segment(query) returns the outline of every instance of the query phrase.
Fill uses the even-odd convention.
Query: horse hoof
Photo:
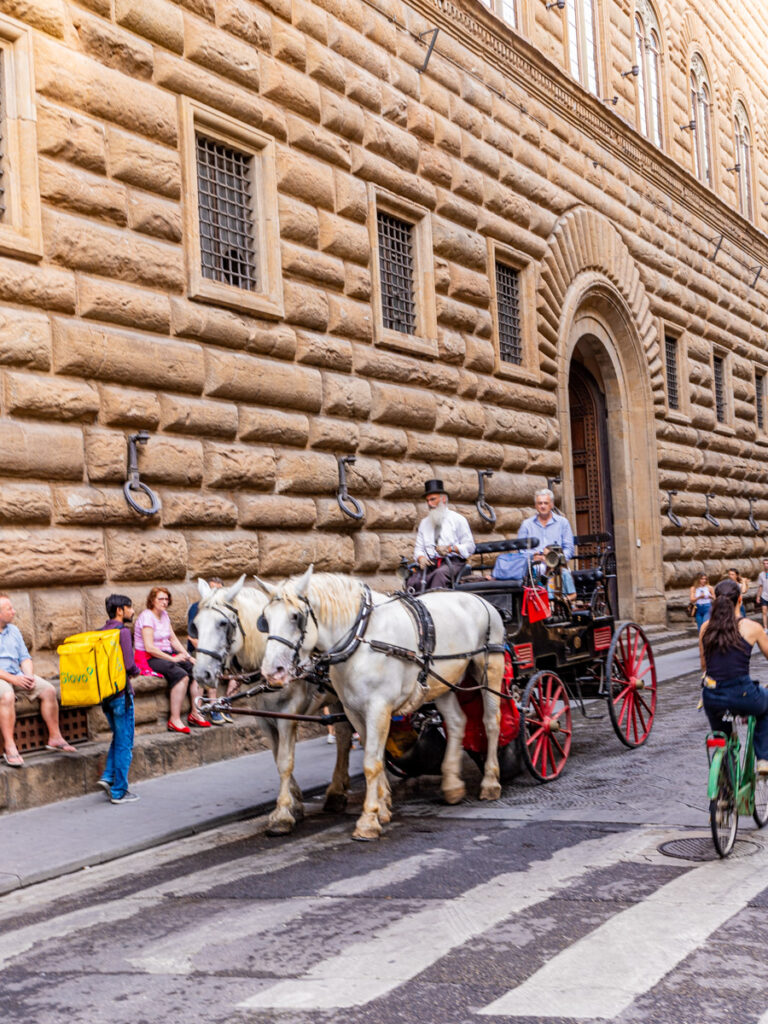
[[[502,790],[500,783],[496,782],[491,783],[482,783],[478,799],[494,801],[500,798]]]
[[[466,794],[466,788],[463,786],[452,789],[448,789],[444,790],[443,795],[447,804],[458,804],[463,800]]]
[[[352,839],[361,842],[370,842],[378,840],[380,837],[380,831],[376,831],[375,829],[367,830],[362,830],[356,829],[352,836]]]
[[[266,830],[266,836],[275,837],[289,835],[292,831],[296,822],[279,818],[278,820],[268,822]]]
[[[391,809],[387,808],[380,808],[378,816],[379,820],[382,825],[388,825],[391,821],[392,814]]]
[[[343,813],[346,809],[348,800],[346,795],[341,793],[327,794],[323,807],[323,811],[327,813],[336,814]]]

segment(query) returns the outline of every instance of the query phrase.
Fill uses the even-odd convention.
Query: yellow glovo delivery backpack
[[[126,684],[126,672],[120,642],[120,629],[90,631],[70,636],[57,648],[60,665],[61,706],[85,706],[94,705],[122,691]]]

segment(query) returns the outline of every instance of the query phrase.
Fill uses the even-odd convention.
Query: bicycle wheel
[[[753,817],[758,828],[762,828],[768,821],[768,776],[760,774],[756,774],[754,788],[754,802]]]
[[[721,858],[726,857],[731,851],[735,842],[738,825],[735,796],[725,755],[721,762],[718,780],[717,796],[710,801],[710,822],[713,841],[716,851]]]

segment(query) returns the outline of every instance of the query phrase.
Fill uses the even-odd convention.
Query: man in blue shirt
[[[554,513],[554,494],[550,489],[546,488],[535,492],[534,499],[536,514],[524,520],[518,533],[518,538],[534,537],[540,541],[534,552],[532,560],[544,570],[545,553],[552,546],[561,546],[565,560],[571,560],[574,552],[574,541],[572,529],[566,517]],[[562,573],[563,593],[570,598],[576,593],[572,575],[568,569],[563,568]]]
[[[56,692],[52,684],[35,675],[31,658],[20,631],[13,623],[16,612],[8,595],[0,594],[0,733],[4,746],[3,761],[11,767],[22,768],[24,763],[14,740],[16,693],[23,693],[39,702],[41,714],[49,732],[46,749],[76,754],[75,748],[68,744],[60,732]]]

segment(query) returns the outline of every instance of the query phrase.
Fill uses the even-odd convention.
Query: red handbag
[[[522,613],[528,617],[529,622],[533,623],[548,618],[550,614],[550,605],[548,593],[546,588],[538,587],[525,587],[523,592]]]

